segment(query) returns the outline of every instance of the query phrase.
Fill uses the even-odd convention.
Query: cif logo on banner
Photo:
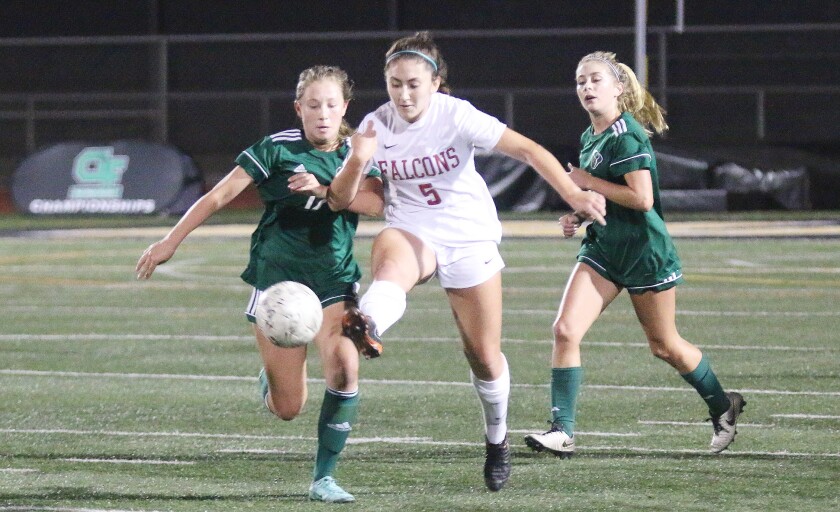
[[[172,146],[136,140],[126,140],[100,143],[66,142],[46,147],[31,155],[22,162],[13,176],[12,191],[15,204],[20,211],[36,214],[119,214],[130,215],[160,213],[183,213],[203,192],[204,181],[199,170],[190,158]]]
[[[122,177],[128,167],[130,157],[123,155],[114,155],[114,147],[86,147],[76,157],[73,162],[72,175],[76,183],[68,188],[67,199],[121,199],[123,195]]]

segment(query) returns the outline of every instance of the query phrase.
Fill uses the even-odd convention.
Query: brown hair
[[[353,84],[345,71],[336,66],[317,65],[306,69],[300,73],[296,88],[295,101],[300,101],[304,94],[307,87],[314,82],[327,79],[335,80],[340,86],[344,100],[348,102],[353,99]],[[354,133],[354,129],[350,127],[346,120],[342,119],[338,135],[339,139],[343,141]]]
[[[405,58],[412,58],[421,60],[432,69],[432,76],[440,79],[439,93],[451,94],[451,88],[447,81],[448,69],[439,49],[428,31],[421,31],[412,36],[408,36],[395,41],[386,53],[385,66],[384,71],[387,72],[390,63],[395,60]]]
[[[598,61],[607,65],[616,79],[623,84],[624,90],[618,98],[618,106],[620,110],[629,112],[643,127],[649,135],[653,133],[662,134],[669,129],[664,117],[667,112],[658,104],[650,93],[641,85],[632,69],[616,59],[615,53],[611,52],[596,51],[585,56],[580,61],[578,66],[588,61]]]

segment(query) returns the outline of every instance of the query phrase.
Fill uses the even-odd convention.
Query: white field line
[[[59,458],[54,460],[69,462],[92,463],[136,464],[165,465],[192,465],[196,463],[192,461],[177,461],[167,460],[145,459],[119,459],[97,458]]]
[[[156,314],[177,312],[182,313],[199,312],[203,314],[210,312],[235,315],[244,312],[244,305],[240,307],[204,307],[200,306],[190,307],[177,306],[169,307],[151,307],[145,306],[131,307],[109,306],[63,306],[59,305],[46,308],[51,312],[91,316],[97,316],[104,313],[119,315],[146,313]],[[728,317],[748,318],[753,317],[778,317],[811,318],[836,317],[840,316],[840,311],[835,310],[825,311],[730,311],[677,310],[677,316]],[[556,309],[506,309],[502,314],[510,316],[543,316],[552,317],[557,314]],[[45,306],[31,305],[20,305],[10,304],[3,309],[7,312],[37,313],[45,311]],[[447,314],[451,311],[446,308],[410,308],[410,314],[423,314],[436,315]],[[619,315],[632,317],[636,314],[630,310],[613,309],[605,311],[604,315]],[[547,323],[547,328],[551,325]]]
[[[198,260],[182,260],[168,263],[156,269],[155,275],[165,275],[172,279],[203,280],[209,279],[238,281],[239,275],[247,263],[233,263],[229,265],[217,264],[210,265]],[[802,274],[806,275],[821,274],[840,274],[840,267],[817,266],[805,267],[755,266],[747,267],[738,266],[726,267],[692,267],[688,269],[689,275],[737,275],[742,276],[754,274]],[[12,273],[47,273],[51,275],[58,273],[76,273],[87,275],[93,271],[101,274],[107,272],[130,275],[134,269],[129,265],[76,265],[64,264],[48,265],[40,264],[29,264],[6,265],[2,267]],[[504,274],[541,274],[558,275],[570,271],[571,265],[567,268],[554,265],[517,265],[505,267]],[[512,254],[510,258],[516,258],[517,254]],[[183,269],[191,269],[189,273]]]
[[[840,415],[826,415],[804,414],[774,414],[770,416],[776,418],[801,419],[821,419],[836,420],[840,420]]]
[[[658,425],[681,426],[688,426],[707,427],[711,424],[708,421],[704,422],[671,421],[643,420],[639,420],[638,423],[646,425]],[[738,421],[737,426],[739,427],[760,428],[773,428],[777,425],[772,424],[742,423]]]
[[[0,369],[0,375],[9,375],[71,377],[90,378],[116,378],[139,379],[174,380],[226,381],[255,381],[257,377],[225,376],[199,375],[181,374],[152,374],[130,373],[108,372],[95,372],[49,371],[25,370]],[[323,379],[308,379],[311,381],[319,381],[323,382]]]
[[[29,473],[38,472],[38,470],[37,469],[27,468],[0,468],[0,473]]]
[[[225,434],[182,432],[152,432],[130,431],[89,430],[75,429],[19,429],[8,428],[0,430],[0,432],[11,434],[33,434],[56,435],[85,435],[119,437],[163,437],[186,438],[221,439],[244,440],[263,440],[267,441],[284,440],[304,441],[317,440],[313,437],[235,434]]]
[[[575,430],[575,436],[594,437],[641,437],[643,434],[635,432],[626,433],[620,432],[609,432],[587,431],[583,431]],[[527,434],[534,433],[536,429],[511,429],[507,432],[518,434]],[[741,426],[740,422],[737,426]]]
[[[158,432],[132,432],[112,431],[52,430],[40,429],[34,430],[2,429],[0,432],[13,433],[29,433],[56,434],[77,433],[81,435],[153,436],[190,437],[203,437],[241,439],[255,438],[259,439],[305,441],[317,442],[315,437],[284,436],[255,436],[172,432],[168,433]],[[427,438],[372,437],[366,438],[347,439],[349,444],[401,444],[443,446],[483,446],[483,443],[460,441],[437,441]],[[578,448],[579,452],[630,451],[635,453],[666,454],[675,453],[688,454],[709,455],[708,450],[686,449],[664,449],[616,446],[587,446]],[[725,456],[757,455],[783,457],[823,457],[840,458],[840,453],[806,453],[779,451],[727,451]],[[140,459],[67,459],[62,460],[74,462],[118,462],[127,463],[192,464],[192,461],[151,461]],[[216,452],[237,453],[286,453],[281,450],[247,449],[221,449]],[[581,436],[587,435],[581,431]]]
[[[812,453],[779,451],[775,452],[765,451],[736,451],[728,450],[720,454],[711,454],[708,450],[690,449],[659,449],[636,447],[600,446],[583,446],[577,445],[576,454],[585,454],[589,452],[629,452],[644,454],[686,454],[716,456],[720,457],[755,456],[786,458],[840,458],[840,453]],[[216,451],[220,453],[241,453],[267,455],[275,454],[279,456],[288,452],[282,450],[262,449],[225,449]],[[393,444],[419,444],[443,446],[482,446],[482,443],[433,442],[423,443],[398,443],[394,438],[383,442],[389,442]],[[349,445],[352,440],[348,440]]]
[[[0,506],[0,511],[15,512],[99,512],[159,512],[157,511],[114,509],[98,509],[86,508],[64,507],[36,506],[27,505],[27,506],[13,506]]]
[[[110,342],[131,340],[150,341],[228,341],[237,342],[252,341],[254,337],[243,335],[171,335],[137,334],[26,334],[0,334],[0,341],[106,341]],[[840,351],[840,347],[815,347],[759,345],[697,344],[698,347],[705,349],[747,351],[753,350],[760,351],[821,352],[831,352]],[[387,342],[457,343],[461,343],[456,337],[389,337]],[[595,346],[625,348],[648,348],[647,343],[641,342],[584,341],[584,346]],[[510,344],[532,344],[543,345],[551,343],[550,338],[539,340],[529,340],[510,338],[503,338],[503,343]]]
[[[0,341],[122,341],[134,340],[159,341],[253,341],[254,336],[234,335],[166,335],[144,334],[98,334],[94,333],[86,334],[0,334]]]
[[[756,274],[788,274],[792,275],[801,274],[811,275],[818,274],[840,274],[840,267],[828,267],[824,266],[814,267],[785,267],[761,266],[757,265],[746,268],[742,266],[724,267],[692,267],[685,269],[686,275],[689,279],[693,275],[736,275],[744,277]],[[539,274],[558,275],[569,271],[571,266],[565,267],[561,266],[543,265],[530,265],[526,266],[520,265],[507,267],[502,271],[506,274]],[[510,258],[515,258],[517,254],[513,253]]]
[[[739,451],[727,450],[719,454],[712,454],[708,450],[692,449],[664,449],[633,447],[609,446],[588,446],[584,447],[578,446],[575,450],[582,453],[591,452],[616,452],[629,451],[634,453],[647,454],[682,454],[705,455],[719,457],[756,456],[787,458],[797,458],[795,457],[808,458],[822,457],[831,458],[840,458],[840,453],[812,453],[777,451]]]
[[[252,382],[256,381],[256,377],[183,374],[155,374],[104,372],[82,372],[6,369],[0,369],[0,375],[36,376],[43,377],[101,378],[154,379],[167,380],[235,381]],[[381,379],[360,379],[361,383],[368,385],[441,386],[472,387],[471,382],[449,381],[436,381]],[[633,391],[676,392],[696,393],[690,386],[678,387],[585,384],[583,388]],[[737,391],[748,394],[822,396],[840,397],[840,391],[799,391],[756,389],[737,389]],[[533,389],[548,388],[549,384],[522,384],[512,383],[511,387],[516,388]],[[309,378],[306,382],[315,383],[325,383],[324,379]]]

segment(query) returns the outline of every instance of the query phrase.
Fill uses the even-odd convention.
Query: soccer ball
[[[256,309],[255,316],[257,325],[273,344],[286,348],[296,347],[305,345],[312,341],[323,323],[323,311],[320,301],[315,293],[309,288],[301,283],[290,281],[283,281],[273,285],[261,293]]]

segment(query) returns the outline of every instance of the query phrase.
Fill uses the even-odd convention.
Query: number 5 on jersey
[[[437,205],[442,202],[441,198],[439,194],[433,187],[434,186],[430,183],[419,184],[419,189],[422,194],[427,198],[427,204],[431,206]]]

